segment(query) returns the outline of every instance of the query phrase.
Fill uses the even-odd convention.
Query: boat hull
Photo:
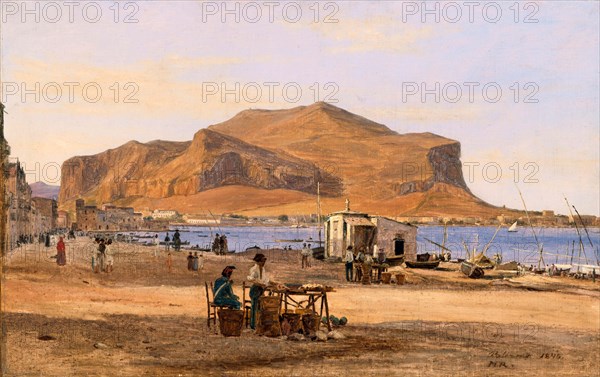
[[[480,267],[476,265],[473,263],[465,261],[461,265],[461,272],[467,276],[468,277],[474,279],[478,279],[483,277],[484,275],[484,270]]]
[[[404,261],[405,265],[409,268],[428,269],[434,269],[438,267],[440,262],[441,261],[422,261],[424,262],[418,261]]]

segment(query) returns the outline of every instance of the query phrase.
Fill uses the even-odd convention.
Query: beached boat
[[[508,229],[507,231],[510,232],[517,232],[517,221],[515,221]]]
[[[324,247],[314,247],[316,248],[312,248],[312,254],[313,258],[321,260],[325,259],[324,258]]]
[[[430,269],[434,269],[438,267],[440,262],[439,260],[437,261],[404,261],[405,265],[409,268]]]
[[[405,259],[405,258],[402,254],[401,256],[397,256],[387,257],[385,261],[390,267],[396,266],[400,266],[404,263]]]
[[[461,272],[470,278],[476,279],[480,278],[484,276],[484,270],[480,267],[473,263],[472,262],[464,261],[461,265],[460,270],[461,268]]]

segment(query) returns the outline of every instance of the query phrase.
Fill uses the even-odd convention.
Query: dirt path
[[[216,278],[224,265],[235,263],[237,267],[234,277],[239,296],[244,275],[251,264],[247,256],[228,257],[206,256],[203,272],[196,274],[186,271],[185,254],[174,255],[174,270],[168,274],[162,255],[155,259],[148,250],[120,244],[114,274],[92,274],[85,251],[91,246],[85,239],[71,244],[71,259],[67,268],[58,268],[47,255],[34,248],[13,255],[6,263],[3,308],[6,318],[8,354],[7,375],[21,376],[26,375],[62,376],[69,375],[131,376],[148,375],[182,376],[211,375],[332,375],[415,375],[469,376],[476,375],[591,375],[598,370],[600,316],[599,283],[553,280],[537,277],[523,277],[520,281],[546,285],[550,291],[540,292],[493,286],[495,280],[472,282],[453,271],[406,271],[409,284],[402,286],[365,286],[345,283],[342,279],[343,266],[316,262],[312,270],[298,270],[299,260],[294,253],[272,254],[267,267],[279,281],[319,282],[336,287],[329,297],[331,313],[349,318],[349,324],[340,330],[347,338],[323,343],[290,341],[260,337],[247,330],[240,338],[225,338],[206,328],[206,309],[204,281]],[[581,290],[582,294],[554,292],[554,285],[562,289]],[[107,348],[94,348],[100,342]]]

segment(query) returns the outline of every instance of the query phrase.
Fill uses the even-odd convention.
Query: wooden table
[[[387,272],[388,266],[387,264],[378,264],[374,263],[376,264],[372,264],[372,281],[375,282],[380,282],[381,280],[381,273],[383,272]]]
[[[309,289],[280,289],[268,288],[265,290],[272,294],[278,294],[280,297],[280,302],[282,306],[283,313],[287,312],[288,308],[311,308],[314,313],[319,313],[319,320],[321,320],[323,316],[323,311],[325,311],[325,315],[327,319],[327,327],[330,332],[332,330],[329,312],[327,293],[334,291],[331,289]],[[320,310],[317,312],[316,307],[320,303]],[[302,301],[301,297],[305,297],[306,299]],[[306,305],[302,305],[305,301]]]

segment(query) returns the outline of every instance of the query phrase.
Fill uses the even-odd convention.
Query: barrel
[[[281,335],[281,330],[279,318],[280,310],[280,300],[279,296],[264,296],[259,298],[259,305],[258,320],[256,328],[256,334],[272,337],[276,337]]]
[[[243,325],[244,313],[242,310],[222,309],[218,311],[220,333],[224,336],[240,336],[242,329]]]
[[[388,272],[382,272],[381,277],[383,285],[384,284],[390,284],[391,280],[392,274]]]
[[[397,285],[403,285],[405,282],[405,275],[400,273],[395,275],[396,279]]]

